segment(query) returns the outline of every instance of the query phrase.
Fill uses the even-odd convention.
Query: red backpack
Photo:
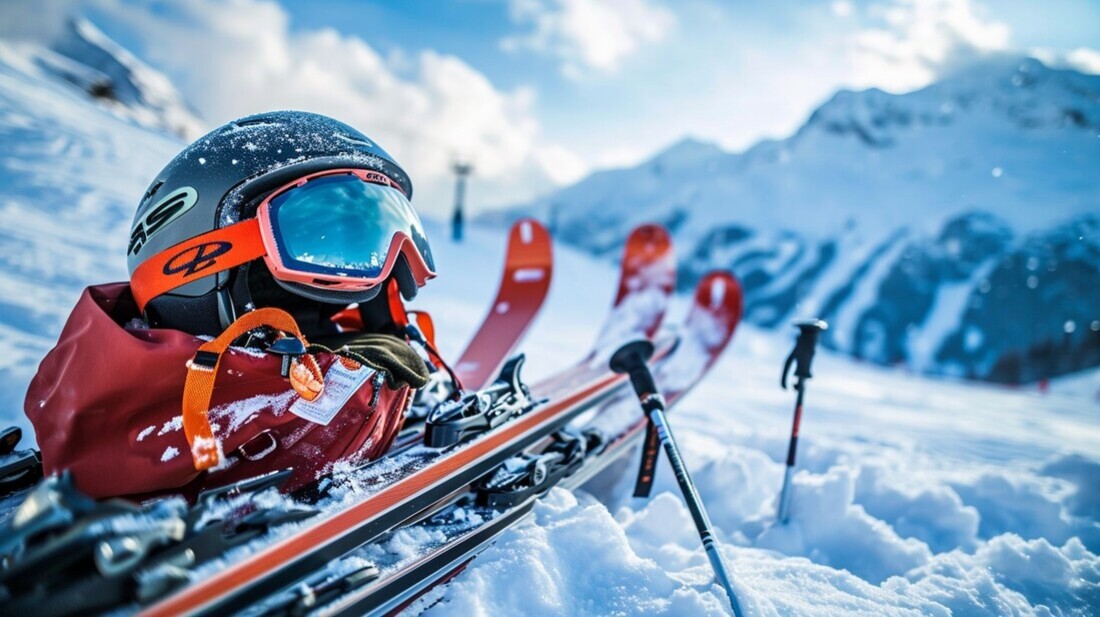
[[[125,282],[87,288],[70,316],[54,349],[47,354],[28,390],[24,410],[34,426],[47,475],[69,469],[78,488],[96,498],[177,492],[187,495],[266,472],[290,468],[294,471],[283,488],[289,491],[309,483],[339,461],[357,463],[384,455],[400,430],[413,387],[341,353],[315,350],[295,361],[259,349],[229,346],[235,339],[261,324],[285,332],[299,350],[305,343],[291,317],[278,309],[261,309],[246,314],[217,339],[200,338],[177,330],[146,328]]]

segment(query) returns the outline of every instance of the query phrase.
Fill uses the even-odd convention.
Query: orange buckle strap
[[[209,423],[208,412],[216,378],[222,356],[234,341],[250,331],[266,326],[290,334],[298,339],[304,348],[308,345],[293,317],[284,311],[273,308],[261,308],[241,316],[216,338],[200,346],[191,360],[187,362],[187,374],[183,392],[182,415],[184,432],[188,441],[196,470],[201,471],[219,465],[224,455]],[[323,392],[323,376],[314,358],[307,354],[294,359],[289,366],[288,375],[292,386],[305,400],[314,400]]]

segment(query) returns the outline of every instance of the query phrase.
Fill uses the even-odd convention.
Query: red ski
[[[666,229],[656,224],[644,224],[634,229],[627,239],[622,258],[619,286],[612,310],[604,324],[595,346],[596,350],[615,350],[619,343],[636,338],[652,338],[659,328],[665,314],[670,296],[675,289],[676,275],[676,263],[671,239]]]
[[[510,231],[505,260],[505,268],[496,297],[486,317],[454,367],[462,386],[468,390],[479,390],[490,383],[534,320],[547,295],[550,286],[553,262],[551,238],[547,230],[536,220],[527,218],[516,222]]]

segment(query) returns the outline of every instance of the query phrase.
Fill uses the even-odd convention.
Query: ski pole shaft
[[[726,592],[735,616],[741,617],[742,613],[727,570],[719,552],[717,543],[714,537],[710,520],[695,486],[689,475],[668,424],[662,406],[649,412],[649,419],[655,425],[661,442],[672,467],[678,484],[683,495],[717,580]]]
[[[653,345],[647,341],[634,341],[623,346],[613,356],[610,363],[613,371],[628,374],[644,411],[656,430],[657,435],[669,460],[685,502],[689,510],[717,580],[726,592],[735,616],[742,617],[742,612],[725,565],[721,557],[710,521],[700,496],[687,470],[666,418],[664,399],[657,391],[653,378],[646,364],[653,351]]]
[[[789,520],[789,496],[790,484],[795,464],[799,430],[802,412],[803,396],[805,383],[800,380],[795,385],[797,392],[797,397],[792,428],[792,432],[789,445],[783,484],[780,493],[777,518],[784,524]]]
[[[821,320],[812,320],[794,324],[800,330],[795,347],[786,359],[780,382],[783,388],[787,388],[787,378],[793,365],[795,380],[794,387],[797,393],[792,430],[785,467],[784,478],[779,497],[777,511],[777,520],[783,525],[789,520],[789,512],[791,481],[795,464],[806,381],[812,377],[811,367],[819,334],[828,328],[827,323]]]

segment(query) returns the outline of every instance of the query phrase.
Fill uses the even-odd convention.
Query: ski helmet
[[[252,306],[279,305],[272,295],[340,307],[373,300],[391,279],[404,297],[410,300],[434,273],[432,253],[420,221],[409,202],[413,188],[408,176],[387,152],[354,128],[325,116],[305,112],[283,111],[250,116],[221,126],[188,146],[157,175],[142,198],[132,226],[127,256],[134,300],[152,324],[199,334],[216,335]]]

